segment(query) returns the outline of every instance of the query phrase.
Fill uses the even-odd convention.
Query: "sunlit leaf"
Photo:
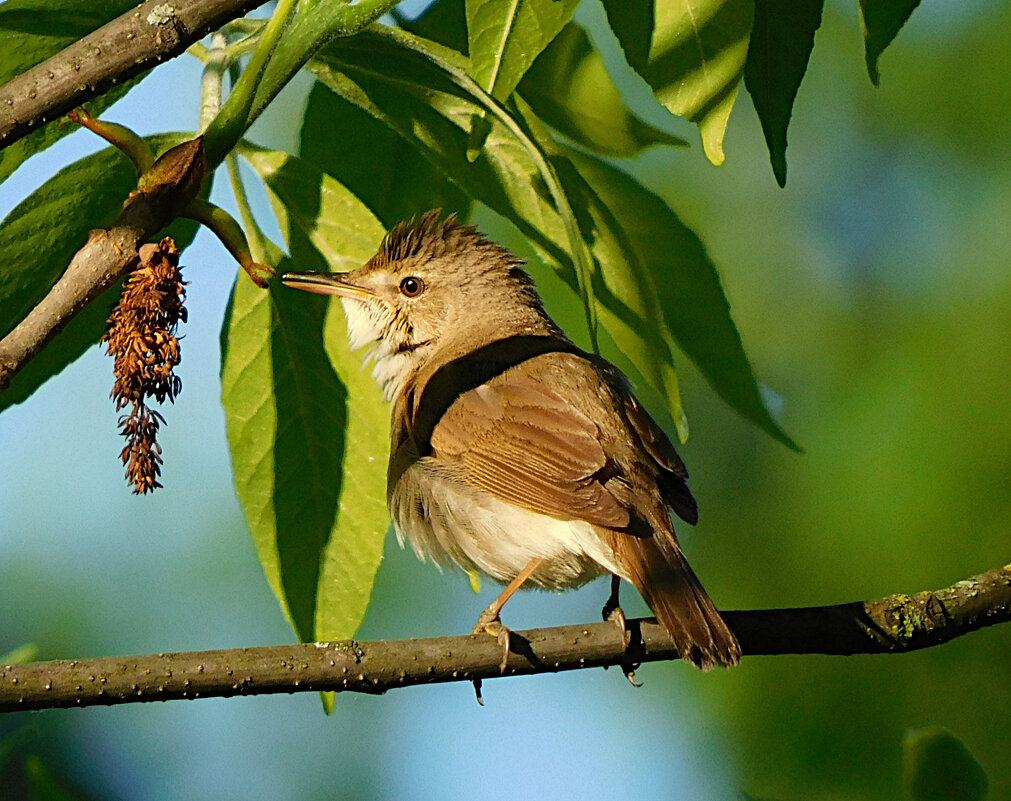
[[[787,132],[794,102],[814,44],[814,35],[821,23],[823,0],[755,0],[755,17],[744,75],[745,84],[751,96],[763,128],[775,177],[780,186],[785,186],[787,170],[786,156]]]
[[[471,72],[478,84],[497,99],[503,100],[511,94],[524,74],[537,57],[572,17],[579,0],[466,0],[466,10]]]
[[[355,633],[365,613],[389,522],[385,504],[385,478],[389,414],[371,377],[361,367],[361,358],[348,353],[340,305],[274,284],[266,293],[241,276],[235,286],[223,333],[223,395],[236,484],[265,573],[301,640],[347,639]],[[372,213],[342,186],[305,163],[285,154],[244,147],[242,153],[265,181],[292,256],[278,260],[278,270],[346,270],[370,258],[385,231]]]
[[[646,189],[629,175],[600,160],[571,151],[569,155],[602,204],[610,209],[628,239],[622,244],[637,256],[640,268],[651,276],[663,315],[662,329],[669,331],[681,349],[689,356],[719,395],[740,414],[792,449],[797,447],[770,414],[761,396],[715,268],[696,234],[683,224],[662,199]]]
[[[676,424],[681,440],[688,439],[688,426],[681,402],[679,385],[672,358],[673,340],[665,320],[653,274],[631,245],[629,233],[613,208],[574,165],[576,151],[562,151],[542,129],[543,124],[526,110],[525,121],[549,154],[573,206],[580,209],[579,222],[583,237],[590,245],[595,264],[594,291],[600,321],[620,351],[661,395]]]
[[[982,801],[986,794],[988,786],[988,779],[982,767],[959,738],[943,727],[935,726],[908,732],[903,743],[904,780],[907,792],[912,801]]]
[[[452,183],[391,128],[318,83],[310,92],[304,115],[300,140],[300,157],[333,176],[372,211],[386,228],[433,208],[457,212],[466,219],[472,206],[469,196]],[[362,152],[368,152],[367,160],[360,157]]]
[[[878,61],[882,53],[894,39],[919,4],[921,0],[858,0],[864,33],[865,47],[865,58],[869,76],[873,84],[877,85],[880,80]]]
[[[0,335],[5,335],[41,300],[64,271],[75,253],[86,242],[89,230],[106,226],[114,220],[129,192],[136,187],[137,175],[127,158],[115,148],[106,148],[64,168],[11,211],[0,225]],[[78,358],[102,336],[110,307],[118,298],[118,287],[114,286],[87,306],[38,354],[15,376],[8,388],[0,392],[0,411],[27,398],[43,383]],[[197,225],[190,220],[178,220],[166,229],[180,248],[185,248],[195,236]],[[190,134],[167,134],[148,139],[156,153],[190,138]]]
[[[77,0],[8,0],[0,6],[0,79],[0,86],[63,49],[68,45],[135,6],[134,0],[90,0],[86,5]],[[0,150],[0,182],[4,181],[28,157],[47,148],[59,139],[77,128],[72,125],[61,125],[58,119]],[[87,105],[94,115],[98,115],[138,83],[139,77],[110,90]]]
[[[674,114],[685,117],[698,125],[706,155],[713,164],[720,164],[724,161],[723,138],[746,61],[753,14],[753,0],[603,0],[607,16],[630,64],[649,84],[658,100]]]
[[[608,73],[601,55],[593,46],[583,27],[570,22],[556,37],[530,68],[519,85],[519,92],[538,116],[564,135],[581,145],[607,155],[630,156],[653,144],[687,146],[684,140],[649,125],[629,111],[620,92]]]

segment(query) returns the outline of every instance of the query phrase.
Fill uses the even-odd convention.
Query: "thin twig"
[[[555,672],[615,665],[626,669],[638,663],[679,658],[670,639],[654,619],[629,620],[631,643],[625,650],[623,636],[611,622],[514,632],[511,652],[504,674],[500,669],[501,647],[493,637],[477,635],[365,643],[351,641],[127,657],[50,661],[0,667],[0,712],[38,709],[306,691],[350,691],[376,694],[411,685],[488,679],[503,676]],[[1011,620],[1011,568],[1009,564],[941,590],[824,607],[733,612],[724,615],[740,641],[745,655],[899,653],[938,645],[979,628]]]

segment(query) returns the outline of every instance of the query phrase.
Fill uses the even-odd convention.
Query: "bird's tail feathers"
[[[627,572],[626,578],[636,587],[661,624],[671,637],[681,657],[708,671],[717,665],[728,667],[738,664],[741,656],[740,645],[701,584],[676,542],[669,548],[661,549],[654,538],[633,537],[624,534],[617,538],[615,550],[620,562]]]

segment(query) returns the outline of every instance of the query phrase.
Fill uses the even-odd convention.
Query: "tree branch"
[[[0,390],[6,387],[17,372],[88,303],[123,276],[137,262],[140,245],[168,224],[199,192],[207,171],[201,139],[196,138],[171,149],[160,158],[142,180],[149,180],[145,187],[132,192],[111,228],[91,231],[87,242],[75,255],[67,269],[41,302],[12,330],[0,342]]]
[[[265,0],[150,0],[115,19],[0,87],[0,150],[45,124],[56,119],[112,87],[182,52],[209,32],[263,4]]]
[[[404,686],[499,677],[501,650],[497,642],[484,634],[361,644],[353,641],[126,657],[68,660],[10,665],[0,667],[0,712],[38,709],[305,691],[347,691],[377,693]],[[739,638],[745,655],[899,653],[934,646],[980,628],[1011,620],[1011,568],[1009,564],[940,590],[825,607],[729,612],[724,617]],[[632,640],[627,651],[622,648],[623,638],[612,622],[515,632],[505,675],[520,675],[616,665],[627,669],[639,663],[679,658],[672,641],[653,619],[629,620]]]

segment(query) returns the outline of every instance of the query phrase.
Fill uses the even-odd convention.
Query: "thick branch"
[[[484,634],[402,641],[324,643],[156,655],[54,661],[0,667],[0,711],[6,711],[303,691],[348,691],[376,693],[411,685],[492,678],[501,675],[499,643]],[[1011,563],[941,590],[826,607],[733,612],[724,615],[739,638],[745,655],[896,653],[934,646],[985,626],[1011,620]],[[623,638],[612,622],[515,632],[505,676],[678,659],[670,639],[654,620],[631,620],[632,644],[623,652]]]
[[[206,163],[199,138],[173,148],[161,157],[150,172],[155,175],[155,181],[131,194],[110,229],[92,230],[87,242],[76,254],[65,272],[42,301],[12,330],[0,342],[0,390],[6,387],[17,372],[88,303],[117,281],[137,262],[139,246],[170,222],[199,192],[206,173]]]
[[[128,79],[180,53],[209,32],[263,4],[265,0],[151,0],[124,14],[0,87],[0,149]]]

